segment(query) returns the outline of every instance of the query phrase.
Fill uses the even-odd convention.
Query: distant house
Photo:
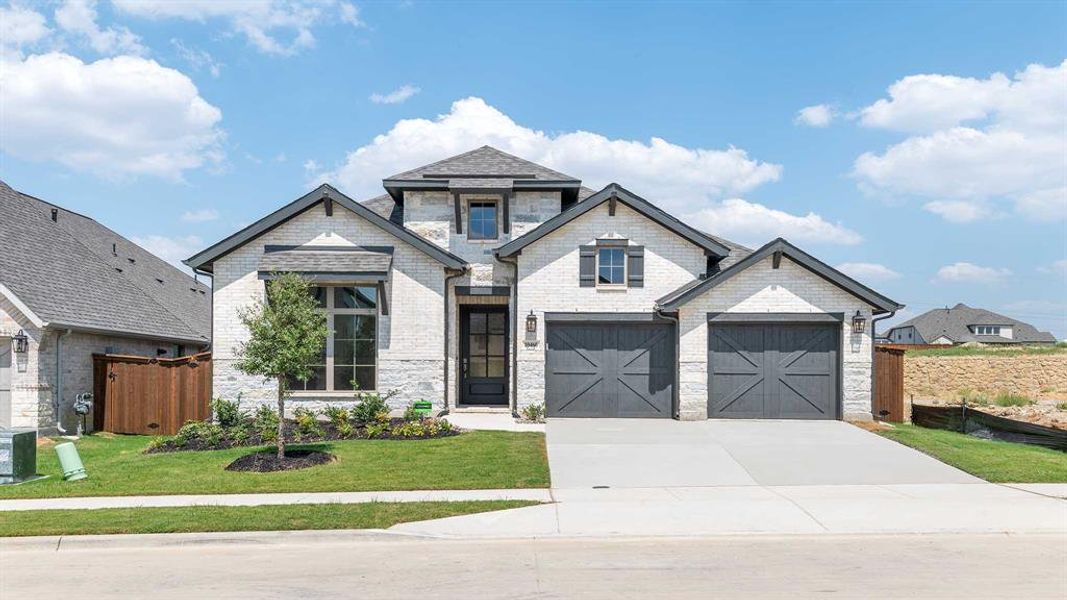
[[[114,353],[171,357],[199,352],[209,346],[211,333],[210,288],[92,219],[15,190],[0,181],[0,427],[34,427],[47,431],[70,429],[77,424],[71,406],[77,393],[93,391],[92,353]]]
[[[893,327],[886,334],[888,341],[895,344],[935,344],[954,345],[972,342],[988,344],[1039,345],[1056,343],[1056,339],[1051,333],[1039,331],[1031,325],[1006,316],[983,309],[970,307],[960,303],[951,308],[934,309]]]

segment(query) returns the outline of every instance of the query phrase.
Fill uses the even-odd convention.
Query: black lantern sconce
[[[860,311],[857,311],[853,317],[851,321],[852,325],[852,332],[856,334],[861,334],[865,332],[866,324],[866,318],[862,315]]]
[[[14,352],[19,354],[26,353],[28,349],[28,337],[21,328],[12,339]]]
[[[525,321],[525,343],[529,345],[535,345],[537,342],[537,317],[532,310],[531,310]]]

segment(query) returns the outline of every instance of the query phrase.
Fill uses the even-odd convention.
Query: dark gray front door
[[[461,309],[461,403],[468,405],[508,405],[508,347],[507,306],[470,306]]]
[[[709,324],[709,418],[838,419],[838,352],[840,325],[810,324],[713,324]]]
[[[672,417],[672,396],[674,377],[674,329],[670,324],[654,323],[599,322],[573,323],[548,323],[546,337],[546,412],[550,417]]]
[[[11,395],[11,390],[12,374],[11,367],[12,361],[11,342],[10,338],[0,338],[0,427],[10,427],[12,418]]]

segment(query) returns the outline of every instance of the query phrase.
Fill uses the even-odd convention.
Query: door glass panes
[[[598,285],[620,285],[625,284],[625,253],[623,249],[619,248],[601,248],[598,252]]]
[[[468,376],[472,378],[501,378],[506,376],[506,338],[507,316],[502,312],[470,312],[469,317],[468,348],[469,356]]]
[[[487,202],[471,201],[468,208],[469,212],[468,235],[468,239],[497,239],[497,206],[496,202]]]

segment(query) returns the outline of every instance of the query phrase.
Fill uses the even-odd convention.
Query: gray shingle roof
[[[893,330],[910,326],[915,328],[925,342],[930,343],[943,336],[957,343],[975,342],[988,343],[1056,343],[1056,338],[1052,333],[1039,331],[1031,325],[1006,316],[983,309],[975,308],[960,303],[951,308],[934,309],[894,326],[886,335],[890,335]],[[977,335],[969,328],[976,325],[989,325],[1012,326],[1013,338],[990,335]]]
[[[162,339],[209,343],[211,333],[210,288],[94,220],[15,190],[0,181],[0,237],[4,240],[0,258],[0,282],[43,321],[64,327],[106,331]],[[51,219],[52,209],[57,211],[57,221]]]
[[[266,251],[260,259],[259,271],[278,272],[352,273],[388,273],[392,262],[392,248],[381,247],[371,248],[326,247],[316,248],[277,248],[267,247]]]
[[[447,180],[465,177],[496,177],[523,180],[568,181],[578,182],[578,179],[488,146],[483,146],[474,150],[391,176],[386,180],[413,180],[424,179]]]

